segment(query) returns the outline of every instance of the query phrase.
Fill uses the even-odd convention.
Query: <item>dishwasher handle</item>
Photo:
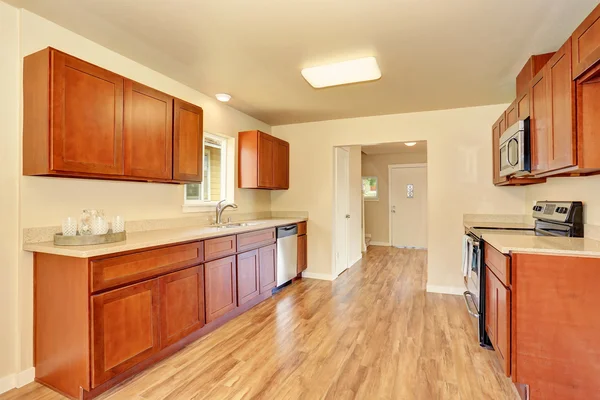
[[[296,224],[292,224],[294,225],[289,225],[281,227],[278,227],[276,231],[276,235],[277,239],[295,235],[297,235],[298,231],[298,228]]]

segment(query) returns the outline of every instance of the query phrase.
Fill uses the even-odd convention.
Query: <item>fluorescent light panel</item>
[[[338,63],[306,68],[301,71],[303,77],[307,80],[309,84],[315,88],[321,88],[359,82],[372,81],[381,78],[381,73],[376,60],[373,56],[364,58],[346,61]]]

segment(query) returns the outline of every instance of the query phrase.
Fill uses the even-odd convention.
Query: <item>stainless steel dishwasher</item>
[[[277,244],[277,287],[293,279],[297,274],[297,238],[298,229],[296,224],[276,228]]]

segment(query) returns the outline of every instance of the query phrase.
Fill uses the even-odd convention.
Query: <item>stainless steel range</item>
[[[465,284],[467,289],[464,293],[465,303],[470,314],[476,319],[479,342],[482,347],[492,347],[485,331],[485,277],[483,236],[487,233],[514,235],[527,235],[565,237],[584,237],[583,210],[582,202],[544,201],[538,201],[533,208],[532,215],[535,221],[534,227],[528,228],[519,227],[509,228],[505,227],[499,228],[485,226],[466,228],[465,232],[463,253],[466,257],[463,261],[463,272]]]

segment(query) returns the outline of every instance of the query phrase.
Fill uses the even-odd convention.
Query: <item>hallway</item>
[[[102,396],[102,399],[356,399],[486,399],[495,400],[518,399],[509,378],[504,377],[491,352],[479,348],[471,321],[461,297],[425,293],[427,251],[371,246],[362,260],[344,273],[334,282],[304,279],[296,283],[173,356]],[[58,395],[35,382],[22,388],[0,395],[0,399],[60,399]]]

